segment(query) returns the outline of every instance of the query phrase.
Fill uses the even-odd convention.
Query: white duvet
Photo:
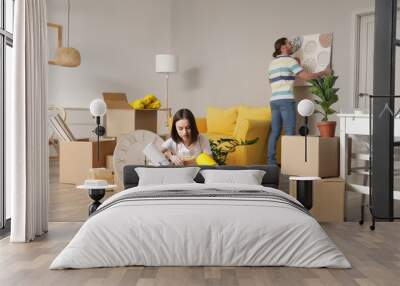
[[[87,220],[72,240],[51,264],[49,269],[105,267],[136,265],[155,266],[281,266],[349,268],[350,264],[316,221],[309,215],[290,205],[254,198],[177,198],[166,199],[160,198],[121,202],[113,205],[115,200],[132,192],[141,192],[159,190],[202,190],[206,188],[215,188],[221,190],[259,190],[282,195],[294,201],[292,197],[278,190],[255,185],[201,184],[164,185],[163,186],[137,187],[119,193],[106,200],[100,207],[104,209]]]

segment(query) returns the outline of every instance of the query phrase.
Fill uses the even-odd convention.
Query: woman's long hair
[[[282,38],[281,38],[275,41],[275,42],[274,46],[275,50],[273,54],[273,57],[276,58],[277,56],[281,54],[281,47],[286,44],[286,43],[288,39],[284,37]]]
[[[174,142],[178,143],[182,142],[182,140],[177,131],[176,126],[176,122],[180,120],[185,119],[189,121],[189,123],[191,131],[190,133],[191,137],[191,142],[196,142],[198,139],[199,133],[195,120],[195,118],[192,112],[188,109],[179,109],[175,114],[173,118],[172,126],[171,131],[171,138],[172,138]]]

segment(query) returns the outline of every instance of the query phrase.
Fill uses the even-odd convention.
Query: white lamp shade
[[[107,109],[105,102],[101,99],[94,99],[90,104],[90,111],[93,116],[102,116],[106,113]]]
[[[314,104],[311,100],[307,99],[302,99],[298,104],[297,109],[299,114],[304,117],[311,116],[314,112]]]
[[[159,54],[161,55],[156,55],[156,72],[159,73],[170,73],[177,72],[178,70],[178,57],[174,55],[166,54]]]

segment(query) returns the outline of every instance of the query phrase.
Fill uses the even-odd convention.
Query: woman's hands
[[[183,166],[184,164],[183,160],[176,155],[171,155],[169,158],[171,162],[175,165],[179,166]]]
[[[196,165],[196,162],[195,157],[191,156],[193,157],[188,156],[184,157],[173,154],[171,151],[167,150],[163,150],[164,155],[171,161],[173,165],[180,166],[187,166]]]

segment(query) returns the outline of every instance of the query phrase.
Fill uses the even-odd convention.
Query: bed
[[[97,211],[85,222],[72,240],[50,265],[50,269],[112,267],[138,265],[151,266],[276,266],[309,267],[350,268],[350,263],[318,224],[301,204],[289,195],[277,189],[279,181],[279,169],[275,166],[255,166],[241,167],[237,166],[201,167],[204,169],[265,170],[260,185],[253,185],[229,183],[204,183],[204,178],[199,172],[194,179],[195,183],[175,184],[163,184],[147,186],[138,186],[139,177],[136,171],[138,166],[125,166],[124,171],[124,191],[116,194],[104,201]]]

